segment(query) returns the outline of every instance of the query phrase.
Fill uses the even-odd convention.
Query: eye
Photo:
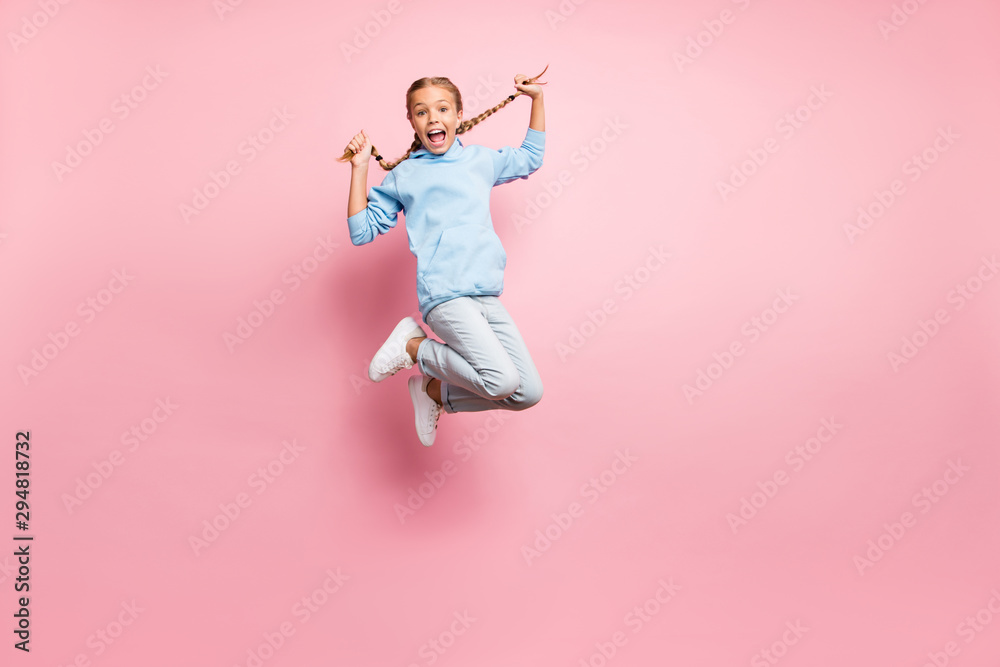
[[[440,110],[443,111],[447,111],[447,107],[441,107]]]

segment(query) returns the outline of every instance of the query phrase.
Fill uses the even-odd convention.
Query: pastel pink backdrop
[[[243,2],[221,14],[212,1],[66,3],[13,0],[0,6],[0,235],[3,329],[4,546],[0,572],[5,665],[566,665],[924,665],[995,666],[1000,652],[997,452],[1000,288],[988,261],[998,254],[996,179],[1000,8],[993,2],[618,2],[395,3]],[[334,159],[362,127],[390,160],[402,155],[413,136],[403,109],[405,90],[416,77],[446,75],[462,89],[470,117],[512,93],[515,73],[535,75],[548,63],[544,167],[527,179],[495,188],[492,219],[509,255],[503,296],[544,378],[544,398],[529,411],[443,415],[432,449],[416,440],[405,372],[376,386],[366,379],[367,362],[399,317],[416,313],[415,268],[403,224],[364,248],[350,245],[345,218],[350,167]],[[14,651],[14,437],[31,430],[31,653]],[[461,139],[495,148],[521,144],[531,102],[521,97]],[[283,300],[231,351],[225,339],[275,289]],[[52,169],[104,119],[114,125],[69,174]],[[233,160],[241,169],[187,222],[181,212]],[[298,285],[286,273],[324,245],[337,244]],[[888,205],[866,231],[845,229],[880,198]],[[251,160],[240,144],[257,134],[270,141]],[[144,84],[126,118],[115,100]],[[926,171],[910,161],[927,150]],[[652,263],[650,247],[670,255]]]

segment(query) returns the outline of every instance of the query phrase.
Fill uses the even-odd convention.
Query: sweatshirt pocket
[[[506,254],[499,238],[490,226],[475,224],[463,224],[446,228],[443,232],[436,247],[425,261],[418,260],[417,278],[429,295],[434,296],[483,290],[488,291],[502,290],[504,269],[506,265]]]

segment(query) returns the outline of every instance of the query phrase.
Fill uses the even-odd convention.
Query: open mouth
[[[428,133],[428,139],[430,143],[433,147],[440,147],[444,145],[446,136],[445,132],[442,130],[433,130]]]

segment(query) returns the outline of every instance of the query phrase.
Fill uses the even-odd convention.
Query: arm
[[[544,153],[545,133],[529,127],[520,148],[514,148],[507,146],[492,152],[494,171],[494,185],[502,184],[521,178],[525,179],[542,166]]]
[[[543,96],[540,87],[536,95],[532,96],[531,114],[529,124],[529,128],[544,132],[545,128],[544,115],[545,117]]]
[[[494,186],[520,178],[526,178],[540,167],[543,161],[545,137],[544,103],[542,90],[540,84],[520,84],[527,78],[519,73],[515,78],[515,88],[532,98],[531,113],[528,130],[519,150],[505,147],[494,153]]]
[[[348,218],[356,214],[366,207],[368,202],[366,193],[367,187],[368,163],[367,161],[360,165],[352,165],[351,178],[348,205]]]
[[[543,75],[548,66],[547,65],[544,71],[536,77],[529,79],[525,74],[517,74],[514,78],[514,84],[516,89],[521,93],[528,95],[532,100],[531,112],[529,124],[529,128],[541,132],[545,132],[544,113],[544,105],[542,87],[543,83],[532,83]]]
[[[381,185],[372,187],[366,198],[365,193],[367,171],[366,167],[352,167],[352,176],[348,207],[348,216],[347,220],[352,244],[361,245],[371,242],[378,235],[386,233],[397,225],[397,214],[403,207],[399,199],[394,171],[388,171]]]
[[[352,167],[352,172],[348,203],[348,218],[352,217],[367,206],[367,178],[371,152],[373,148],[367,133],[362,129],[349,143],[346,150],[353,154],[350,160]]]

